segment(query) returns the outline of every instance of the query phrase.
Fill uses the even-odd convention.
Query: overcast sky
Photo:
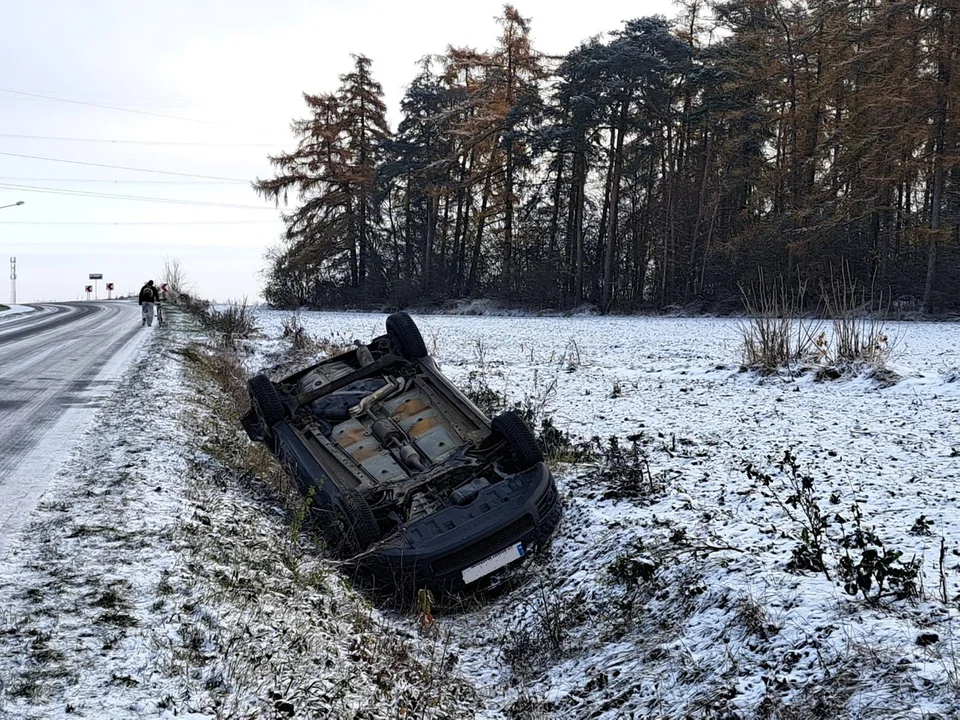
[[[23,206],[0,209],[0,303],[9,301],[8,256],[18,257],[17,301],[79,299],[89,273],[101,273],[122,292],[137,290],[144,280],[158,277],[165,257],[177,257],[202,296],[224,300],[242,297],[258,300],[263,254],[283,232],[276,211],[257,197],[248,181],[270,174],[265,155],[290,146],[289,121],[305,114],[300,93],[334,91],[354,52],[372,57],[374,76],[383,84],[392,127],[397,126],[399,102],[421,56],[444,51],[447,45],[489,48],[495,43],[501,1],[477,0],[468,3],[433,0],[313,0],[166,0],[162,4],[135,0],[36,0],[3,3],[0,53],[0,206],[24,200]],[[514,5],[530,19],[536,49],[560,55],[588,37],[616,29],[628,18],[660,13],[672,18],[676,11],[668,0],[595,0],[561,10],[556,0],[520,0]],[[66,191],[163,199],[195,204],[147,202],[62,193]]]

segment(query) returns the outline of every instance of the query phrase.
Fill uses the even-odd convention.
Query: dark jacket
[[[141,289],[139,295],[139,305],[141,305],[145,302],[160,302],[159,294],[155,286],[145,285]]]

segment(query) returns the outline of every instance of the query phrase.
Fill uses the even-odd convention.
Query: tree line
[[[392,131],[370,58],[357,56],[335,92],[304,96],[309,115],[292,123],[297,149],[270,158],[276,175],[253,183],[263,198],[292,201],[283,238],[269,253],[264,296],[272,304],[323,306],[422,305],[460,298],[491,298],[510,305],[565,309],[590,304],[606,312],[633,312],[679,306],[713,309],[739,307],[739,288],[763,274],[817,287],[841,267],[876,299],[892,299],[931,312],[960,309],[960,7],[955,0],[845,0],[810,4],[770,0],[687,0],[676,20],[645,16],[559,56],[545,56],[531,45],[531,21],[507,4],[491,50],[449,47],[443,55],[424,57],[403,96],[399,126]]]

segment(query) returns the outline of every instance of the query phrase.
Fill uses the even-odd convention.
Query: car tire
[[[271,381],[265,375],[259,374],[249,379],[247,385],[251,400],[251,404],[259,420],[264,434],[269,435],[276,424],[285,418],[284,406],[278,391]]]
[[[494,433],[505,440],[520,470],[525,470],[544,460],[544,455],[532,431],[520,415],[514,409],[500,414],[492,420],[491,426]]]
[[[415,360],[426,357],[428,355],[422,335],[413,319],[405,312],[398,312],[389,316],[386,321],[386,327],[388,336],[395,349],[400,355],[408,360]]]
[[[350,488],[339,491],[333,503],[332,520],[328,541],[335,556],[342,558],[349,558],[364,550],[378,538],[379,528],[370,506],[358,491]]]

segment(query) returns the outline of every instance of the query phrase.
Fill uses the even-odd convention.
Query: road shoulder
[[[185,367],[184,354],[189,342],[204,339],[192,328],[172,322],[161,331],[167,342],[160,348],[156,333],[141,362],[132,367],[101,410],[96,428],[87,432],[17,543],[15,555],[0,567],[0,603],[9,610],[0,617],[0,717],[37,718],[99,717],[380,717],[474,718],[475,697],[470,686],[451,675],[441,637],[418,643],[397,630],[349,586],[312,540],[291,527],[291,517],[251,473],[232,466],[222,459],[247,442],[239,427],[223,411],[221,392],[211,377]]]

